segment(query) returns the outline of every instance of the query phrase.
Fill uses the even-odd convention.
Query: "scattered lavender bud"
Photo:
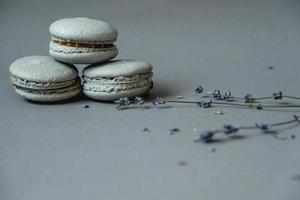
[[[223,126],[224,132],[225,134],[229,135],[237,132],[239,129],[238,127],[228,124],[227,124]]]
[[[261,105],[258,105],[256,108],[256,109],[261,110],[263,109]]]
[[[120,98],[119,100],[115,100],[114,103],[117,104],[124,106],[130,105],[131,102],[130,102],[129,98],[125,97]]]
[[[277,133],[273,133],[274,138],[280,140],[286,140],[288,138],[284,137],[280,137]]]
[[[247,103],[251,103],[254,102],[255,99],[253,98],[251,94],[250,95],[249,93],[245,95],[244,99],[245,101],[243,102]]]
[[[222,100],[222,96],[220,90],[215,90],[212,92],[213,98],[214,98],[218,100]]]
[[[175,133],[181,131],[177,128],[173,128],[169,129],[170,133],[169,131],[170,135],[174,135]]]
[[[140,105],[144,104],[144,99],[142,97],[138,97],[138,96],[134,98],[134,103]]]
[[[258,128],[262,130],[263,131],[267,132],[271,127],[269,124],[263,122],[261,123],[257,123],[255,124],[256,128]]]
[[[211,150],[211,154],[212,153],[216,152],[216,148],[212,148]]]
[[[181,131],[177,128],[171,128],[170,131],[174,132],[178,132]]]
[[[197,103],[200,107],[207,108],[211,107],[212,101],[211,100],[209,101],[205,101],[197,102]]]
[[[221,110],[214,112],[215,115],[223,115],[225,113]]]
[[[291,136],[291,139],[295,139],[296,137],[293,133]]]
[[[176,163],[180,166],[187,166],[188,164],[188,162],[184,160],[180,160]]]
[[[184,97],[182,96],[176,96],[176,99],[184,99]]]
[[[143,132],[150,132],[150,129],[147,127],[146,126],[143,130]]]
[[[275,99],[273,100],[281,100],[283,96],[283,95],[281,91],[280,90],[277,94],[276,92],[272,94],[273,98]]]
[[[224,100],[226,101],[230,101],[232,99],[232,95],[230,91],[227,92],[226,91],[223,97]]]
[[[130,100],[128,99],[130,98],[124,97],[120,98],[119,100],[115,100],[114,103],[117,104],[118,104],[117,109],[120,110],[125,109],[123,108],[131,104]]]
[[[163,98],[158,97],[152,102],[153,104],[154,105],[165,104],[165,100],[161,99]]]
[[[207,108],[211,107],[211,103],[213,102],[209,101],[207,102],[202,102],[202,104],[203,108]]]
[[[207,143],[211,141],[214,135],[214,132],[212,131],[206,131],[200,134],[200,138],[199,139],[204,142]]]
[[[202,86],[198,86],[194,91],[197,93],[203,93],[203,87]]]

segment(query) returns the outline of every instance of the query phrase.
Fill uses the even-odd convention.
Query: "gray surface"
[[[112,23],[119,31],[119,38],[117,44],[120,50],[119,58],[132,58],[149,61],[154,65],[155,86],[150,96],[160,96],[171,99],[178,95],[194,99],[193,88],[200,83],[207,89],[219,88],[223,89],[230,88],[233,93],[241,95],[249,91],[262,95],[280,89],[289,94],[300,95],[299,87],[300,63],[299,55],[300,49],[300,4],[298,0],[216,1],[121,1],[44,1],[0,1],[1,42],[0,77],[1,104],[0,139],[0,200],[107,199],[174,199],[204,199],[208,200],[225,199],[242,199],[246,200],[259,199],[269,200],[286,199],[300,199],[300,182],[292,179],[295,174],[300,174],[300,143],[299,126],[282,131],[283,136],[297,135],[296,139],[278,140],[268,135],[261,135],[259,131],[243,132],[249,137],[209,145],[192,143],[197,135],[192,131],[194,127],[203,130],[219,127],[224,123],[251,124],[257,121],[279,121],[289,119],[293,111],[265,111],[224,108],[225,115],[217,116],[212,113],[221,108],[202,109],[192,106],[178,106],[168,109],[152,109],[146,110],[132,109],[120,112],[113,105],[100,103],[82,98],[64,104],[44,105],[27,102],[13,92],[8,79],[8,66],[13,60],[22,56],[37,54],[47,55],[49,38],[48,25],[54,20],[65,17],[82,16],[101,19]],[[182,132],[172,136],[168,135],[168,128],[179,127]],[[181,160],[188,161],[188,166],[180,166],[176,163]],[[146,134],[141,131],[147,125],[152,131]],[[85,104],[90,104],[90,109],[81,108]],[[271,65],[275,66],[274,70],[265,69]],[[216,153],[211,153],[211,148],[216,148]]]

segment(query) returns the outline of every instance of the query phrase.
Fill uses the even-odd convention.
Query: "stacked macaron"
[[[117,39],[118,32],[114,27],[107,23],[102,21],[85,18],[67,18],[56,21],[50,25],[49,31],[51,35],[50,48],[49,52],[54,58],[63,62],[75,64],[89,64],[101,62],[109,60],[113,58],[117,55],[118,51],[114,43]]]
[[[142,95],[151,89],[153,85],[152,78],[152,67],[150,63],[133,60],[121,60],[107,61],[117,56],[118,50],[114,43],[116,42],[118,34],[117,30],[109,24],[103,21],[85,18],[66,18],[55,21],[51,24],[49,29],[51,36],[49,48],[49,54],[53,57],[43,56],[30,56],[21,58],[12,63],[9,70],[12,83],[14,88],[17,93],[29,100],[46,102],[63,100],[71,98],[80,93],[81,89],[80,79],[76,68],[73,64],[89,64],[83,71],[83,93],[88,97],[98,100],[112,101],[122,97],[132,97]]]
[[[10,77],[14,88],[17,93],[26,98],[33,101],[47,102],[52,101],[58,101],[68,99],[75,96],[81,92],[80,80],[77,69],[71,65],[59,62],[47,56],[29,56],[18,59],[12,63],[9,70],[10,72]]]

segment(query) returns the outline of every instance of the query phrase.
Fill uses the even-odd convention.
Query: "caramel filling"
[[[111,43],[112,44],[98,44],[86,43],[82,43],[75,41],[71,41],[63,40],[53,37],[51,37],[51,41],[54,43],[64,46],[74,47],[85,48],[111,48],[115,46]]]

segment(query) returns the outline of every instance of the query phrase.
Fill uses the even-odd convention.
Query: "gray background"
[[[296,180],[300,173],[300,142],[299,127],[289,126],[278,132],[287,140],[276,140],[273,136],[260,134],[260,131],[245,131],[241,132],[245,137],[233,140],[224,140],[210,144],[194,143],[198,133],[193,132],[194,127],[200,131],[220,127],[225,123],[248,125],[261,121],[274,122],[290,119],[295,110],[255,110],[214,107],[210,109],[202,109],[193,105],[177,105],[164,109],[132,109],[117,111],[114,105],[102,103],[79,97],[73,101],[47,105],[30,103],[15,94],[9,82],[8,67],[17,58],[30,55],[47,55],[49,38],[48,27],[55,20],[67,17],[90,17],[110,22],[119,30],[118,45],[120,52],[117,58],[130,58],[149,61],[154,65],[154,87],[148,98],[159,96],[168,99],[174,99],[178,94],[190,99],[199,99],[193,94],[193,90],[199,83],[207,90],[218,88],[223,90],[229,89],[235,94],[241,96],[248,92],[258,95],[270,94],[280,89],[288,94],[299,95],[300,55],[300,2],[296,0],[275,0],[239,1],[203,0],[173,1],[169,0],[141,1],[118,1],[114,0],[100,1],[86,1],[56,0],[48,1],[26,0],[7,1],[1,0],[0,5],[1,41],[0,50],[0,93],[0,200],[39,200],[68,199],[72,200],[105,199],[151,200],[156,199],[204,199],[208,200],[225,199],[242,199],[246,200],[259,199],[269,200],[286,199],[300,199],[300,181]],[[180,133],[170,136],[169,129],[175,127],[180,128]],[[224,110],[225,115],[213,115],[214,111]],[[143,134],[143,127],[149,127],[151,132]],[[289,139],[292,134],[296,134],[296,140]],[[186,162],[185,166],[178,165],[180,161]],[[268,70],[267,66],[274,66],[274,70]],[[90,105],[89,109],[82,108],[86,104]],[[214,147],[217,152],[210,152]]]

